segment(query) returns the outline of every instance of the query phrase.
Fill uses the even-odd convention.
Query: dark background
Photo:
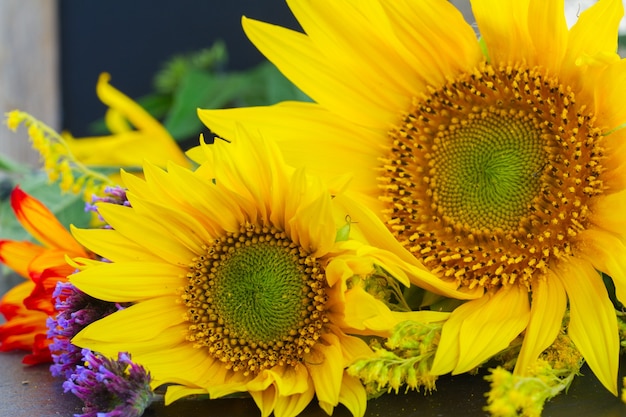
[[[104,116],[105,106],[96,98],[95,87],[100,72],[110,72],[111,84],[129,96],[135,99],[152,92],[152,78],[173,55],[209,48],[218,38],[225,42],[229,57],[227,70],[239,70],[246,69],[264,61],[263,57],[247,39],[241,27],[241,15],[292,28],[300,28],[283,0],[85,0],[59,0],[59,8],[61,57],[60,62],[62,105],[61,121],[62,127],[78,137],[89,134],[88,125]]]

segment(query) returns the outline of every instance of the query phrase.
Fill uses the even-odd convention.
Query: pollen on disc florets
[[[227,368],[247,374],[254,374],[277,365],[295,366],[319,339],[328,320],[325,313],[326,291],[327,286],[323,269],[319,261],[289,239],[285,233],[273,227],[245,224],[237,233],[229,233],[204,247],[205,252],[193,259],[189,266],[188,285],[184,290],[182,296],[187,309],[187,318],[190,323],[187,338],[197,347],[207,349],[208,353],[225,364]]]
[[[587,227],[589,201],[603,192],[602,171],[602,130],[595,125],[595,116],[585,105],[577,102],[574,92],[554,77],[537,68],[510,65],[496,68],[484,63],[473,72],[464,74],[438,88],[431,88],[414,102],[397,127],[389,131],[390,145],[387,155],[381,159],[382,165],[379,183],[382,190],[381,200],[386,203],[385,222],[400,242],[435,273],[442,277],[456,280],[459,285],[491,287],[519,282],[528,285],[532,277],[545,271],[551,262],[573,253],[575,236]]]

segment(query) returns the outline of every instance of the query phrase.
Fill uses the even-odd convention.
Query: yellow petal
[[[277,366],[267,371],[274,383],[279,396],[287,396],[304,393],[309,389],[309,374],[306,366],[299,364],[294,367],[290,366]]]
[[[533,56],[536,52],[528,31],[529,17],[529,0],[504,1],[500,0],[475,0],[471,2],[472,8],[481,36],[485,41],[491,62],[504,64],[523,62],[524,58]]]
[[[571,258],[567,265],[563,265],[558,276],[567,292],[570,308],[570,322],[568,328],[568,333],[572,340],[599,381],[614,395],[618,395],[617,378],[620,342],[619,342],[617,322],[615,311],[599,273],[589,263]]]
[[[470,301],[456,308],[443,326],[441,340],[434,359],[431,372],[435,375],[444,374],[450,372],[457,374],[469,371],[508,346],[510,342],[524,330],[528,323],[530,312],[527,289],[518,285],[513,285],[508,288],[502,288],[493,293],[488,293],[480,299]]]
[[[72,226],[70,227],[73,237],[84,246],[105,259],[115,262],[132,261],[162,261],[161,258],[147,251],[138,245],[111,229],[79,229]]]
[[[206,389],[202,388],[194,388],[186,386],[180,385],[168,385],[166,391],[164,398],[165,406],[169,405],[175,401],[182,398],[193,395],[202,395],[208,393]]]
[[[617,298],[622,302],[626,302],[626,258],[622,255],[626,249],[626,244],[619,238],[610,232],[596,229],[587,229],[578,236],[584,244],[585,251],[579,255],[589,262],[597,270],[603,272],[611,277],[615,286]]]
[[[160,223],[155,220],[142,216],[137,216],[131,207],[109,204],[99,204],[98,209],[99,213],[116,232],[141,246],[144,251],[151,252],[167,262],[179,265],[187,265],[198,252],[197,248],[192,248],[186,247],[183,243],[184,238],[181,232],[171,229],[170,231],[163,226],[167,223],[167,219],[163,219]]]
[[[339,401],[339,397],[344,369],[343,357],[339,338],[330,332],[322,336],[323,342],[317,344],[306,358],[306,365],[315,387],[316,396],[319,401],[336,406]]]
[[[367,404],[367,398],[365,389],[359,379],[344,373],[339,398],[339,402],[345,405],[346,407],[354,417],[363,417],[365,413]]]
[[[186,341],[169,347],[141,351],[137,353],[131,352],[134,360],[143,365],[157,378],[168,383],[180,384],[191,387],[196,387],[200,384],[210,395],[212,399],[221,396],[244,390],[244,384],[238,383],[224,383],[227,372],[223,363],[214,359],[203,349],[194,348],[191,343]],[[158,337],[169,336],[169,330],[181,332],[187,325],[178,325],[162,333]],[[220,391],[220,395],[216,395],[214,391]],[[152,342],[159,343],[156,339]]]
[[[605,61],[595,65],[584,67],[581,72],[583,85],[587,86],[591,85],[596,88],[588,89],[594,96],[595,114],[601,115],[606,129],[612,133],[606,134],[604,147],[609,151],[616,151],[619,144],[621,150],[626,134],[624,128],[624,121],[626,117],[623,95],[618,94],[626,87],[626,78],[624,74],[626,70],[626,60],[620,58],[615,52],[604,57]],[[621,153],[613,155],[607,151],[607,168],[611,166]],[[624,188],[620,187],[611,189],[613,192]],[[587,98],[581,94],[579,100]],[[612,182],[607,182],[608,189]],[[608,84],[612,88],[605,88]],[[611,178],[609,173],[607,179]]]
[[[97,83],[96,92],[100,100],[108,106],[115,109],[125,115],[128,120],[138,129],[142,129],[158,131],[164,128],[145,110],[130,98],[109,84],[111,76],[107,73],[102,73],[99,78]]]
[[[284,197],[275,191],[286,187],[288,169],[276,144],[270,139],[265,140],[260,137],[249,134],[247,130],[237,125],[235,136],[230,143],[219,141],[209,147],[213,154],[215,178],[218,185],[230,190],[242,197],[244,202],[250,207],[246,210],[250,214],[250,218],[257,218],[267,221],[273,208],[282,205]]]
[[[376,299],[359,286],[356,286],[345,293],[345,326],[349,327],[351,333],[362,334],[375,334],[388,335],[393,327],[396,323],[391,312],[387,306],[379,300]]]
[[[524,375],[530,365],[536,361],[541,352],[552,344],[560,331],[567,302],[565,290],[553,273],[549,272],[548,276],[538,279],[532,286],[532,300],[529,325],[526,330],[522,347],[517,359],[515,369],[516,374]]]
[[[208,232],[215,236],[221,234],[224,230],[235,231],[244,220],[241,209],[230,196],[216,189],[211,178],[204,178],[196,172],[174,165],[168,167],[168,173],[152,164],[145,164],[144,169],[146,181],[137,178],[127,173],[122,172],[123,181],[129,190],[127,194],[130,200],[135,195],[144,200],[150,200],[159,199],[163,205],[179,206],[183,212],[189,213],[207,228]]]
[[[626,151],[626,133],[622,130],[616,130],[605,137],[606,158],[602,165],[607,169],[603,173],[604,181],[607,189],[616,191],[602,196],[604,197],[595,201],[597,203],[606,201],[606,205],[610,207],[607,211],[604,204],[596,204],[591,207],[591,215],[598,218],[604,217],[597,212],[605,211],[611,221],[617,222],[621,221],[626,222],[623,216],[616,215],[626,204],[626,161],[623,157]],[[613,208],[616,204],[620,209],[614,211]],[[616,105],[612,102],[611,107]],[[622,90],[619,86],[617,89]]]
[[[202,223],[198,220],[204,220],[191,215],[185,210],[179,208],[173,203],[169,205],[164,205],[158,204],[152,201],[135,199],[129,196],[129,200],[133,208],[138,215],[152,218],[157,223],[167,218],[168,229],[172,231],[171,236],[176,239],[193,253],[200,253],[203,251],[202,247],[208,242],[212,242],[215,236],[210,234],[205,226],[206,222]]]
[[[589,218],[592,223],[607,231],[626,230],[626,216],[621,215],[626,211],[626,189],[622,189],[615,193],[603,195],[601,198],[595,200],[591,206]],[[624,159],[622,154],[618,159]],[[626,169],[626,160],[624,162]],[[626,175],[626,172],[621,173]]]
[[[84,292],[102,300],[114,302],[131,302],[165,296],[174,296],[179,288],[183,287],[186,283],[185,275],[188,269],[164,263],[137,262],[105,263],[90,267],[70,277],[70,281]]]
[[[376,173],[370,167],[378,164],[380,135],[385,133],[362,128],[348,123],[314,103],[285,102],[272,106],[220,110],[198,110],[199,117],[205,124],[222,137],[230,138],[234,136],[237,121],[244,120],[249,130],[262,132],[263,137],[277,142],[287,163],[295,167],[306,167],[308,173],[318,175],[328,182],[340,176],[350,175],[351,179],[351,189],[358,189],[369,195],[376,195],[378,191],[376,184]],[[302,142],[315,144],[315,146],[303,147]],[[351,155],[347,159],[344,155]]]
[[[346,367],[358,359],[370,356],[372,352],[368,345],[362,338],[349,335],[347,335],[338,329],[333,329],[334,326],[328,325],[331,330],[338,337],[343,356],[343,367]]]
[[[169,161],[173,161],[183,166],[190,166],[189,162],[179,147],[166,129],[143,108],[127,96],[109,84],[110,76],[106,73],[101,73],[96,88],[96,92],[101,101],[121,116],[125,117],[138,131],[130,131],[120,128],[120,124],[116,123],[113,128],[116,134],[109,136],[87,138],[79,140],[66,138],[71,151],[81,162],[95,165],[140,166],[145,159],[159,165],[163,166]],[[124,147],[124,152],[119,151],[120,147]]]
[[[285,208],[286,231],[290,234],[294,242],[298,244],[314,256],[321,257],[329,252],[334,243],[336,234],[336,228],[331,208],[331,196],[318,178],[308,178],[303,170],[297,170],[293,177],[284,202]]]
[[[374,247],[382,248],[396,255],[403,262],[402,267],[408,275],[411,282],[420,287],[435,293],[452,298],[462,299],[470,299],[480,297],[483,291],[480,287],[470,290],[458,291],[456,283],[445,281],[431,273],[409,252],[401,245],[377,216],[360,202],[343,193],[335,197],[332,202],[339,207],[343,207],[346,213],[350,216],[355,232]]]
[[[296,417],[303,411],[313,398],[315,393],[313,385],[310,383],[309,389],[305,392],[301,394],[296,394],[288,396],[278,396],[276,402],[274,410],[274,417]]]
[[[271,386],[261,391],[250,391],[250,394],[261,412],[261,417],[269,417],[272,413],[275,407],[276,403],[278,397],[274,386]]]
[[[411,57],[409,66],[416,72],[413,78],[411,91],[423,91],[426,85],[438,87],[447,81],[446,76],[451,77],[474,66],[483,58],[473,30],[466,22],[463,16],[451,2],[440,0],[420,1],[400,0],[389,2],[381,2],[389,15],[396,35],[399,39],[403,47],[401,51],[406,58]],[[368,47],[362,50],[370,52]]]
[[[555,72],[560,70],[563,57],[566,51],[568,38],[568,30],[564,12],[564,0],[553,0],[549,1],[541,0],[531,0],[529,7],[529,33],[532,39],[535,53],[533,59],[527,61],[532,65],[541,65],[550,71]]]
[[[374,94],[381,98],[381,102],[397,103],[397,97],[405,95],[414,88],[416,77],[414,65],[407,61],[405,51],[396,51],[395,38],[393,30],[381,30],[396,26],[394,22],[388,21],[386,14],[378,2],[349,1],[318,2],[317,1],[288,1],[290,8],[305,32],[320,51],[325,54],[335,68],[339,67],[362,85],[368,85]]]
[[[264,55],[272,62],[295,84],[318,103],[362,126],[387,128],[397,117],[398,111],[404,108],[403,104],[408,104],[408,98],[394,106],[385,105],[377,100],[377,95],[370,94],[371,86],[358,83],[351,74],[329,64],[324,51],[322,51],[305,35],[291,30],[261,22],[243,18],[242,23],[247,36]]]
[[[173,140],[169,135],[163,138],[162,141],[172,141],[171,147],[160,144],[158,138],[148,132],[130,131],[113,135],[103,136],[83,137],[76,139],[64,136],[72,155],[84,164],[97,166],[118,167],[122,166],[139,168],[146,160],[159,166],[165,166],[171,159],[184,166],[190,166],[188,162]]]
[[[510,288],[502,288],[488,301],[482,309],[469,313],[461,328],[460,335],[460,359],[453,373],[459,374],[470,370],[508,346],[510,342],[524,330],[528,324],[530,312],[528,298],[528,293],[525,287],[518,285],[514,285]]]
[[[566,55],[564,69],[570,64],[575,64],[578,58],[582,56],[595,56],[602,53],[615,53],[617,49],[617,36],[619,23],[624,13],[622,1],[616,0],[601,0],[582,12],[571,29],[569,35],[567,57]]]
[[[446,320],[451,313],[431,311],[418,311],[402,313],[392,312],[385,304],[368,293],[361,286],[356,286],[345,292],[345,325],[351,328],[351,332],[358,334],[375,334],[384,336],[388,336],[395,325],[403,321],[409,320],[413,320],[421,322],[436,322]]]
[[[154,341],[158,339],[158,335],[166,329],[183,322],[184,308],[177,304],[175,297],[161,297],[141,302],[107,316],[88,325],[72,339],[72,343],[82,347],[87,347],[105,353],[100,349],[101,345],[117,344],[118,351],[123,351],[126,343]],[[175,343],[184,340],[181,336]]]
[[[124,133],[133,130],[133,128],[121,112],[115,109],[109,108],[106,112],[104,117],[105,123],[109,131],[113,134]]]

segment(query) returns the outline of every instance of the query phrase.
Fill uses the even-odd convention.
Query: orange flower
[[[87,253],[42,203],[16,187],[11,194],[11,205],[18,220],[22,225],[41,245],[25,241],[0,240],[0,261],[28,280],[18,285],[4,295],[0,302],[0,312],[8,321],[0,326],[0,351],[7,351],[17,349],[32,351],[22,361],[27,364],[35,364],[50,361],[49,341],[46,336],[46,319],[56,313],[52,295],[58,281],[66,281],[66,277],[73,272],[73,268],[66,263],[65,256],[76,257],[88,257]]]

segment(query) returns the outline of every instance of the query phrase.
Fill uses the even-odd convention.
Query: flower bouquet
[[[367,415],[368,400],[415,390],[434,396],[438,377],[466,374],[489,381],[483,409],[492,416],[540,416],[545,402],[566,391],[585,363],[606,391],[619,396],[618,364],[625,337],[626,263],[626,220],[619,209],[626,204],[626,172],[621,148],[626,120],[626,64],[617,53],[617,28],[624,11],[619,0],[602,0],[586,10],[568,28],[562,2],[537,0],[473,0],[476,28],[448,1],[389,0],[316,2],[288,1],[303,33],[244,17],[243,29],[254,44],[298,90],[278,104],[229,108],[233,91],[195,113],[195,102],[183,101],[183,121],[168,130],[158,118],[112,86],[107,73],[98,80],[97,95],[110,109],[104,119],[111,135],[79,139],[53,131],[31,115],[17,110],[6,114],[9,129],[25,126],[50,181],[58,182],[64,200],[86,205],[88,211],[64,210],[69,229],[45,205],[18,185],[8,199],[17,220],[34,240],[0,240],[0,261],[25,279],[1,300],[0,350],[26,349],[25,364],[52,362],[50,371],[85,404],[81,416],[141,416],[156,400],[168,405],[189,397],[202,401],[246,395],[254,401],[261,416],[296,417],[313,401],[328,416],[339,408],[355,416]],[[197,136],[183,153],[171,130]],[[212,133],[197,140],[200,120]],[[212,49],[207,63],[220,58],[219,49]]]

